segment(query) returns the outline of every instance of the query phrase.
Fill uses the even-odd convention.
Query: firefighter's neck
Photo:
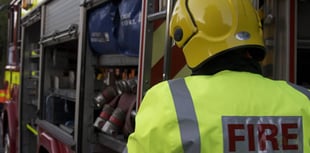
[[[199,68],[192,71],[192,75],[212,75],[221,71],[226,70],[236,71],[243,72],[249,72],[257,74],[262,74],[262,71],[260,63],[252,58],[250,54],[246,53],[244,54],[228,54],[224,56],[220,56],[216,57],[200,66]]]

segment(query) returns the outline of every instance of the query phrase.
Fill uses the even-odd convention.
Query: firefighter
[[[262,28],[257,13],[249,0],[191,0],[177,0],[170,23],[170,34],[178,46],[182,48],[188,65],[192,69],[193,75],[183,78],[164,81],[152,87],[146,94],[137,113],[135,132],[129,136],[127,146],[124,152],[135,153],[230,153],[261,152],[272,153],[276,152],[287,153],[291,152],[310,153],[310,93],[304,88],[285,81],[278,81],[267,78],[262,75],[261,67],[259,63],[264,59],[265,53],[262,34]]]

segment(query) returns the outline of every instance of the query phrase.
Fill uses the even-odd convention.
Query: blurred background
[[[3,68],[6,62],[6,51],[5,49],[7,45],[7,11],[8,7],[7,7],[9,3],[9,0],[0,0],[0,67],[2,67]],[[3,69],[1,70],[0,71],[0,80],[4,80],[3,79],[4,72]],[[3,85],[3,81],[0,81],[0,86],[2,89]]]

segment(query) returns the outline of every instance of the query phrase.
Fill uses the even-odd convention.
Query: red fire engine
[[[13,0],[9,3],[8,16],[8,64],[4,67],[6,88],[0,91],[4,108],[2,112],[2,136],[5,152],[10,153],[61,153],[122,152],[126,144],[127,137],[134,129],[134,117],[145,92],[153,85],[163,80],[190,75],[190,71],[186,66],[180,49],[175,46],[168,34],[170,16],[175,0]],[[284,79],[307,87],[310,83],[309,76],[307,69],[310,44],[310,32],[307,27],[310,23],[307,17],[310,5],[310,0],[251,0],[261,16],[264,29],[265,42],[267,49],[267,57],[262,63],[265,76],[275,79]],[[236,142],[243,138],[232,134]]]

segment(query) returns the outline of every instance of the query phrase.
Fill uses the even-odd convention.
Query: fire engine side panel
[[[289,52],[290,54],[290,47],[289,38],[295,36],[290,36],[290,29],[292,25],[289,24],[290,18],[290,5],[289,0],[277,1],[272,0],[266,1],[263,7],[264,12],[263,21],[265,42],[267,53],[265,60],[263,61],[263,65],[264,75],[276,79],[280,79],[289,80],[289,75],[290,71],[289,67],[290,63],[289,59],[290,57]]]
[[[41,72],[41,85],[40,90],[41,94],[40,101],[42,113],[37,122],[46,122],[46,124],[38,124],[38,127],[49,131],[46,135],[52,138],[51,142],[55,141],[57,144],[64,143],[68,140],[73,143],[76,143],[73,138],[72,133],[67,131],[70,134],[59,136],[59,131],[63,130],[63,128],[69,129],[69,131],[73,130],[75,114],[75,105],[77,104],[75,101],[75,83],[69,85],[68,74],[70,70],[74,74],[76,70],[77,58],[77,45],[78,29],[80,17],[80,0],[53,0],[44,4],[44,13],[42,21],[42,26],[43,28],[41,37],[42,47],[42,59],[41,63],[42,67]],[[47,150],[52,150],[50,153],[53,153],[58,150],[62,152],[67,152],[63,145],[49,146],[44,146],[44,142],[39,139],[38,146]],[[63,107],[61,101],[66,98],[66,103]],[[65,94],[61,91],[70,91],[70,94]],[[76,132],[80,129],[74,127],[74,132]],[[69,106],[68,109],[61,109],[66,106]],[[40,130],[37,135],[43,135]],[[66,125],[70,124],[70,128],[66,128]],[[64,98],[58,98],[59,94]],[[74,150],[74,146],[69,148]],[[53,151],[53,147],[57,147]],[[57,93],[54,89],[57,89]]]
[[[68,28],[69,25],[74,24],[78,24],[79,22],[79,3],[81,3],[77,0],[54,0],[49,3],[47,3],[46,7],[46,11],[45,28],[44,35],[48,35],[54,33],[54,32],[63,30]]]
[[[35,152],[36,148],[36,135],[29,131],[28,127],[32,126],[31,121],[33,124],[36,117],[37,106],[36,108],[38,93],[38,75],[30,75],[35,73],[38,74],[39,70],[39,56],[30,56],[33,51],[35,50],[39,52],[37,43],[40,38],[40,11],[39,11],[29,14],[29,18],[25,18],[22,22],[23,26],[22,27],[22,33],[21,56],[21,83],[19,100],[18,109],[18,117],[19,115],[18,126],[19,133],[18,148],[19,152],[28,153]],[[28,22],[30,24],[24,24]],[[36,20],[31,20],[36,18]]]

